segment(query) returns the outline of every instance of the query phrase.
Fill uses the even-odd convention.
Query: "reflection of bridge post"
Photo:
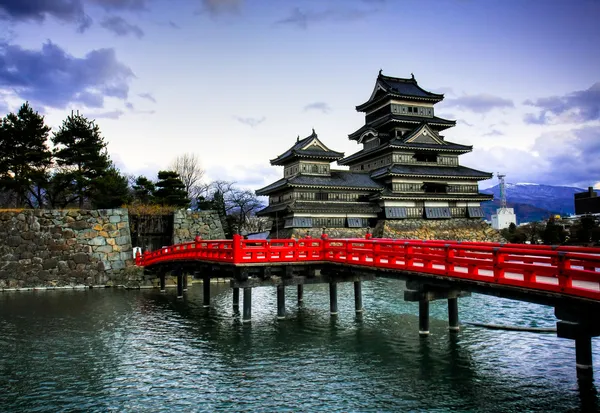
[[[185,274],[183,276],[183,292],[187,292],[188,288],[188,276],[189,275]]]
[[[278,285],[277,288],[277,318],[280,319],[285,319],[285,286],[283,285]]]
[[[205,273],[203,277],[203,306],[206,307],[210,307],[210,273],[206,272]]]
[[[298,306],[301,306],[303,303],[303,284],[298,284],[297,287],[297,296]]]
[[[361,313],[363,312],[362,299],[362,286],[361,281],[354,281],[354,286],[355,308],[355,312],[357,313]]]
[[[251,321],[252,289],[251,287],[246,287],[242,290],[244,291],[243,310],[243,322],[249,322]]]
[[[333,282],[329,282],[330,302],[330,313],[332,316],[338,314],[337,291],[337,283]]]

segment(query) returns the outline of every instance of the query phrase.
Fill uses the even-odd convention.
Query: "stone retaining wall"
[[[174,215],[173,244],[191,242],[198,235],[205,239],[225,239],[225,235],[223,229],[222,224],[216,211],[197,211],[177,210]]]
[[[20,212],[0,211],[0,289],[9,288],[109,285],[121,282],[125,269],[133,265],[131,239],[127,209],[109,209],[104,210],[24,210]]]
[[[484,221],[479,219],[457,218],[458,219],[444,220],[408,219],[404,220],[380,220],[373,232],[374,237],[401,239],[440,240],[474,241],[495,242],[506,242],[499,232]]]

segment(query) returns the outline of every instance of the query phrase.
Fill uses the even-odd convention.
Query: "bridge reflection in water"
[[[204,279],[204,306],[210,306],[210,277],[231,277],[234,308],[239,306],[239,288],[243,289],[243,321],[251,321],[252,287],[272,286],[277,288],[278,318],[285,319],[285,286],[297,286],[297,301],[303,301],[303,288],[305,284],[329,283],[330,315],[338,314],[337,283],[354,282],[355,312],[362,313],[362,281],[383,277],[406,280],[405,300],[419,302],[419,335],[429,335],[429,303],[434,300],[448,299],[449,330],[459,331],[458,298],[474,292],[553,306],[557,320],[557,335],[575,340],[577,373],[580,378],[593,377],[591,338],[600,335],[600,321],[595,316],[600,308],[600,248],[445,241],[428,241],[377,239],[330,239],[325,235],[320,239],[246,240],[236,234],[232,240],[200,240],[171,246],[137,256],[136,264],[159,276],[164,291],[166,273],[171,272],[177,276],[178,296],[183,296],[187,280],[183,273],[192,273]]]

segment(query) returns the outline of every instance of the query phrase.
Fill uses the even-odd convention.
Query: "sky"
[[[489,172],[507,174],[507,182],[600,187],[600,0],[87,0],[0,0],[0,115],[15,110],[27,100],[55,130],[73,110],[96,120],[108,145],[109,155],[122,172],[155,179],[158,171],[167,168],[177,155],[197,153],[206,172],[205,180],[228,180],[254,190],[283,177],[283,169],[268,163],[314,129],[328,148],[350,155],[361,148],[346,136],[364,125],[364,115],[354,109],[370,97],[380,68],[384,75],[409,78],[413,74],[421,87],[445,95],[445,100],[435,105],[436,115],[457,121],[457,126],[444,132],[445,140],[473,146],[473,152],[460,157],[460,164]],[[481,189],[497,184],[497,177],[480,183]]]

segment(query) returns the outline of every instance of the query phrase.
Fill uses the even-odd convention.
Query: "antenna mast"
[[[506,196],[505,187],[505,183],[504,179],[506,175],[499,172],[498,171],[497,175],[500,182],[499,187],[500,190],[501,206],[503,209],[507,208]]]

